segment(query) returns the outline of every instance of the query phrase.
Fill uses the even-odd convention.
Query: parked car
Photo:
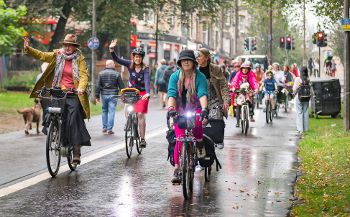
[[[236,59],[241,58],[243,62],[247,61],[247,60],[251,62],[252,66],[254,67],[256,63],[259,63],[262,67],[263,70],[266,71],[269,65],[269,63],[268,59],[266,55],[240,55],[242,56],[237,56]]]

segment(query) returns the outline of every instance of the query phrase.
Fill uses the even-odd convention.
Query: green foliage
[[[324,16],[329,18],[331,22],[332,23],[336,23],[339,19],[343,17],[343,1],[341,0],[328,0],[326,1],[317,1],[317,2],[314,7],[316,15],[322,17]],[[326,22],[328,21],[326,20],[325,20]]]
[[[23,35],[24,31],[23,27],[19,27],[19,22],[18,24],[19,19],[25,15],[26,13],[26,7],[22,5],[18,6],[18,8],[16,9],[10,8],[5,4],[4,0],[0,0],[0,55],[6,54],[10,54],[14,45],[17,41]]]
[[[300,142],[299,156],[302,160],[300,168],[303,174],[298,180],[295,189],[295,191],[300,203],[292,208],[291,216],[349,216],[350,208],[350,133],[345,131],[343,127],[343,119],[335,119],[325,118],[323,119],[310,119],[309,131],[305,135],[304,139]]]
[[[39,72],[35,71],[23,71],[25,72],[20,72],[8,78],[4,81],[4,86],[5,88],[14,87],[22,87],[29,90],[33,88],[35,84],[36,76],[37,76]]]
[[[344,33],[337,24],[333,30],[332,36],[330,42],[330,46],[332,47],[334,55],[340,57],[342,63],[344,63]]]

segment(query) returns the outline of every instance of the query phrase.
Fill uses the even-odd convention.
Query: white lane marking
[[[7,187],[0,189],[0,198],[10,194],[26,188],[36,184],[47,179],[51,178],[51,176],[47,171],[43,173],[36,176],[25,180]],[[125,142],[121,143],[107,149],[103,150],[100,151],[94,154],[82,158],[82,162],[80,166],[100,158],[117,151],[124,148],[125,146]],[[161,133],[165,133],[166,129],[162,129],[151,133],[146,136],[146,140],[157,136],[161,134]],[[69,170],[68,164],[64,164],[66,165],[61,166],[58,174],[64,173],[65,172]]]

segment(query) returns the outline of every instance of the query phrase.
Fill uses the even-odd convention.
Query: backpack
[[[302,83],[298,89],[298,98],[300,102],[309,102],[309,101],[311,97],[311,84],[310,86],[309,80],[303,80]]]
[[[222,168],[220,163],[218,159],[217,158],[215,151],[214,143],[208,136],[204,135],[203,139],[204,143],[204,147],[206,152],[206,156],[203,158],[198,158],[198,160],[199,164],[203,167],[210,167],[215,161],[216,163],[216,169],[217,171]]]

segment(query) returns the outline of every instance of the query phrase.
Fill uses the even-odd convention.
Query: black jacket
[[[115,70],[110,68],[105,68],[104,70],[100,72],[96,82],[95,95],[96,98],[100,98],[100,94],[103,95],[117,95],[120,89],[124,88],[124,84],[119,73]]]

